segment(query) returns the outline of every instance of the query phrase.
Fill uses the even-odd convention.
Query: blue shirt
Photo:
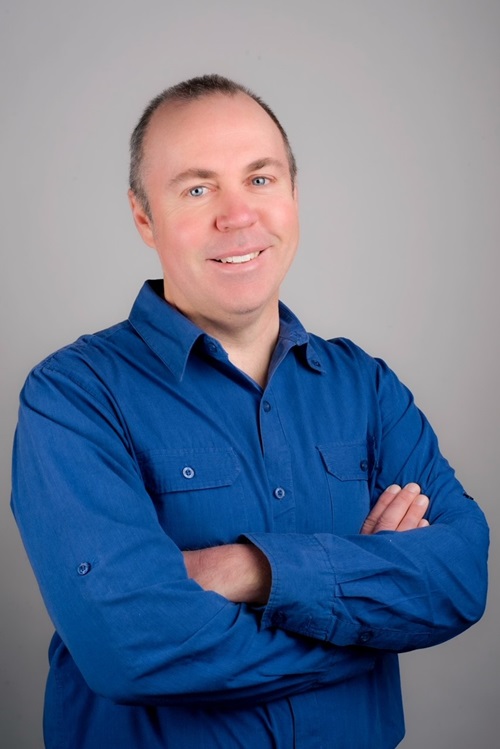
[[[222,346],[163,301],[161,282],[149,282],[141,290],[128,321],[80,340],[51,356],[32,371],[23,390],[14,456],[13,509],[56,632],[51,645],[44,725],[47,749],[281,748],[390,749],[404,736],[397,652],[433,645],[456,635],[478,619],[485,605],[487,526],[479,507],[467,496],[439,449],[434,433],[407,390],[382,361],[374,360],[346,339],[326,341],[307,333],[285,305],[280,307],[281,329],[264,390],[231,364]],[[234,604],[188,579],[180,550],[234,542],[254,542],[271,563],[273,580],[269,603],[263,609]],[[416,481],[430,497],[429,528],[361,536],[359,527],[385,486]]]

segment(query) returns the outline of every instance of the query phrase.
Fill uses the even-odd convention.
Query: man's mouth
[[[248,262],[258,257],[261,253],[261,251],[258,251],[250,253],[244,255],[234,256],[225,257],[225,258],[216,259],[216,262],[224,263],[228,263],[239,264]]]

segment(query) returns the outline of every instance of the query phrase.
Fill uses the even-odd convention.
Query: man
[[[130,204],[142,239],[159,253],[164,279],[144,285],[127,321],[62,349],[33,370],[23,390],[14,461],[13,508],[56,631],[51,647],[44,725],[46,746],[71,749],[189,747],[245,747],[385,749],[398,745],[404,732],[396,652],[437,644],[461,632],[480,617],[485,603],[487,527],[480,509],[466,494],[439,451],[434,432],[390,369],[342,338],[328,342],[309,334],[278,298],[280,285],[293,259],[298,241],[296,166],[286,135],[268,106],[244,88],[218,76],[204,76],[169,89],[150,103],[132,136]]]

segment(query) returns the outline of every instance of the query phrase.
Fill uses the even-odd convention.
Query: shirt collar
[[[148,280],[142,287],[130,313],[129,322],[144,341],[164,363],[178,381],[182,380],[187,362],[195,343],[200,339],[205,339],[207,343],[216,343],[221,345],[168,303],[163,296],[163,280]],[[279,305],[280,321],[280,330],[277,348],[282,350],[282,356],[293,346],[304,347],[305,360],[311,368],[319,371],[323,370],[306,331],[298,319],[281,301]]]

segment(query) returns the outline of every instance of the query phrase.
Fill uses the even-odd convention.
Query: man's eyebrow
[[[169,185],[174,186],[178,185],[188,180],[195,179],[212,179],[216,177],[216,172],[209,170],[198,168],[190,168],[178,174],[170,180]]]
[[[278,159],[271,157],[264,157],[266,158],[259,159],[252,162],[248,165],[247,169],[249,172],[256,171],[268,167],[274,167],[279,169],[282,171],[288,171],[288,165],[284,162]]]

